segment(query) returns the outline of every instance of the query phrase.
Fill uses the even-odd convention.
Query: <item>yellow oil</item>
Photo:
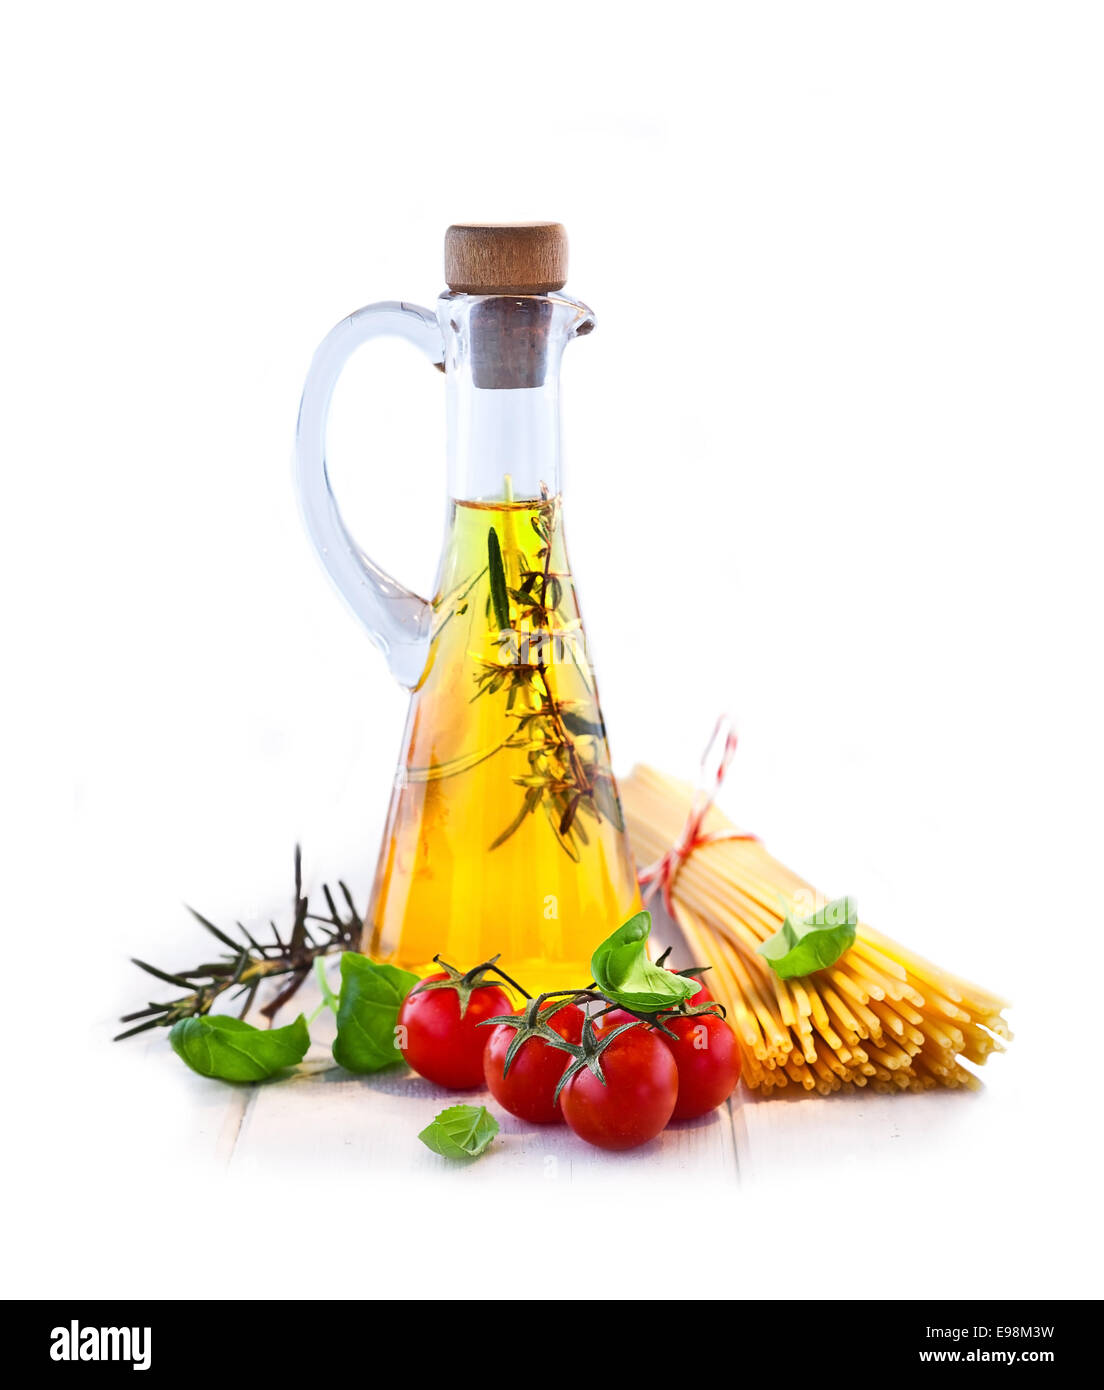
[[[574,587],[564,548],[557,496],[527,501],[453,502],[434,610],[435,620],[426,669],[411,701],[398,777],[391,803],[364,935],[371,956],[424,973],[437,953],[464,969],[500,952],[502,967],[533,992],[588,982],[593,948],[639,906],[639,897]],[[495,584],[494,548],[502,560]]]

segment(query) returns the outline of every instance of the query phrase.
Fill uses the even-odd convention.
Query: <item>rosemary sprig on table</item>
[[[238,1017],[243,1017],[253,1005],[258,989],[265,980],[280,978],[281,984],[274,996],[258,1010],[269,1024],[309,976],[315,960],[332,953],[356,949],[363,919],[344,881],[337,882],[342,906],[326,883],[320,890],[326,906],[325,914],[311,912],[309,898],[302,893],[301,848],[296,846],[294,854],[294,890],[292,927],[283,937],[274,920],[269,923],[274,941],[258,941],[241,922],[235,924],[239,936],[237,940],[194,909],[188,908],[197,921],[227,949],[215,960],[187,970],[168,972],[135,958],[133,963],[155,978],[187,991],[184,995],[165,1003],[150,1002],[147,1007],[122,1017],[123,1024],[143,1020],[115,1037],[118,1041],[155,1027],[170,1027],[181,1019],[207,1014],[215,1000],[229,990],[234,990],[233,999],[244,999]]]

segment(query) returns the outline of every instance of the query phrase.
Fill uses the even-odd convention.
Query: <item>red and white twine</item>
[[[705,832],[703,827],[737,750],[737,737],[729,716],[720,716],[701,759],[702,785],[696,795],[679,839],[659,859],[639,872],[638,879],[643,891],[646,904],[658,889],[668,913],[674,916],[670,891],[680,868],[690,854],[702,846],[725,841],[756,841],[759,837],[745,832]]]

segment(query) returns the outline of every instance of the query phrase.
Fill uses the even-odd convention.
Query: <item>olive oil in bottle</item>
[[[636,887],[631,863],[623,848],[623,820],[560,523],[561,499],[549,496],[529,501],[453,502],[426,669],[410,705],[404,754],[391,805],[368,919],[370,955],[424,971],[437,953],[464,968],[501,951],[504,967],[533,990],[587,982],[591,950],[636,906]]]

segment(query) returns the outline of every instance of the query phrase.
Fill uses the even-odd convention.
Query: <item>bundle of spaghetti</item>
[[[860,922],[851,948],[831,967],[802,978],[783,980],[775,974],[757,948],[781,926],[787,912],[801,918],[825,904],[810,885],[771,856],[756,838],[725,839],[737,829],[715,806],[705,812],[696,846],[680,857],[665,890],[668,902],[696,963],[712,966],[707,983],[740,1040],[745,1083],[764,1094],[791,1086],[822,1094],[868,1086],[881,1092],[979,1086],[976,1076],[964,1063],[982,1064],[1012,1036],[1002,1015],[1006,1001],[941,969]],[[620,787],[633,851],[640,865],[659,861],[679,840],[696,804],[693,788],[640,765]]]

